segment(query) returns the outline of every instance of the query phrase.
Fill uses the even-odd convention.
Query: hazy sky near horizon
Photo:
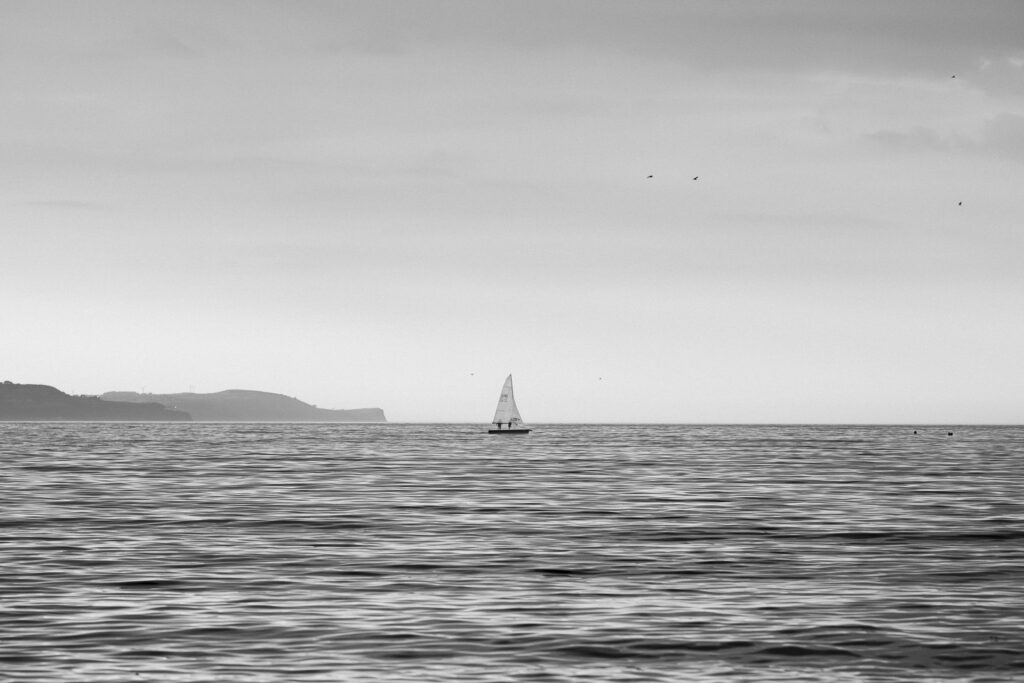
[[[1024,408],[1024,2],[1010,1],[796,2],[576,2],[32,1],[3,0],[0,17],[0,380],[51,384],[73,393],[253,389],[281,392],[330,408],[381,406],[391,421],[488,421],[507,372],[515,376],[518,403],[526,421],[811,422],[1022,422]]]

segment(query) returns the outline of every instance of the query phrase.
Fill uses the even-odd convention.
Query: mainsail
[[[512,376],[510,374],[505,381],[500,396],[492,423],[497,424],[507,423],[514,424],[522,424],[522,419],[515,402],[513,391]]]

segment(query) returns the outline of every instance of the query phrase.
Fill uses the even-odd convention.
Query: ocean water
[[[1024,681],[1024,427],[541,425],[527,437],[487,436],[483,426],[439,425],[0,423],[0,679],[14,681],[897,681]]]

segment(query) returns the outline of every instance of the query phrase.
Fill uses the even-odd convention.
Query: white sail
[[[522,424],[522,419],[515,402],[513,391],[512,377],[510,374],[506,379],[501,392],[494,417],[492,423],[497,424],[508,423],[517,424]]]

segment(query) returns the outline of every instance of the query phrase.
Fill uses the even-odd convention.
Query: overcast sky
[[[391,421],[488,421],[506,373],[514,373],[519,408],[527,422],[1022,422],[1024,411],[1024,1],[562,2],[301,2],[63,2],[2,0],[0,21],[0,380],[50,384],[71,392],[255,389],[279,392],[328,408],[382,407]]]

